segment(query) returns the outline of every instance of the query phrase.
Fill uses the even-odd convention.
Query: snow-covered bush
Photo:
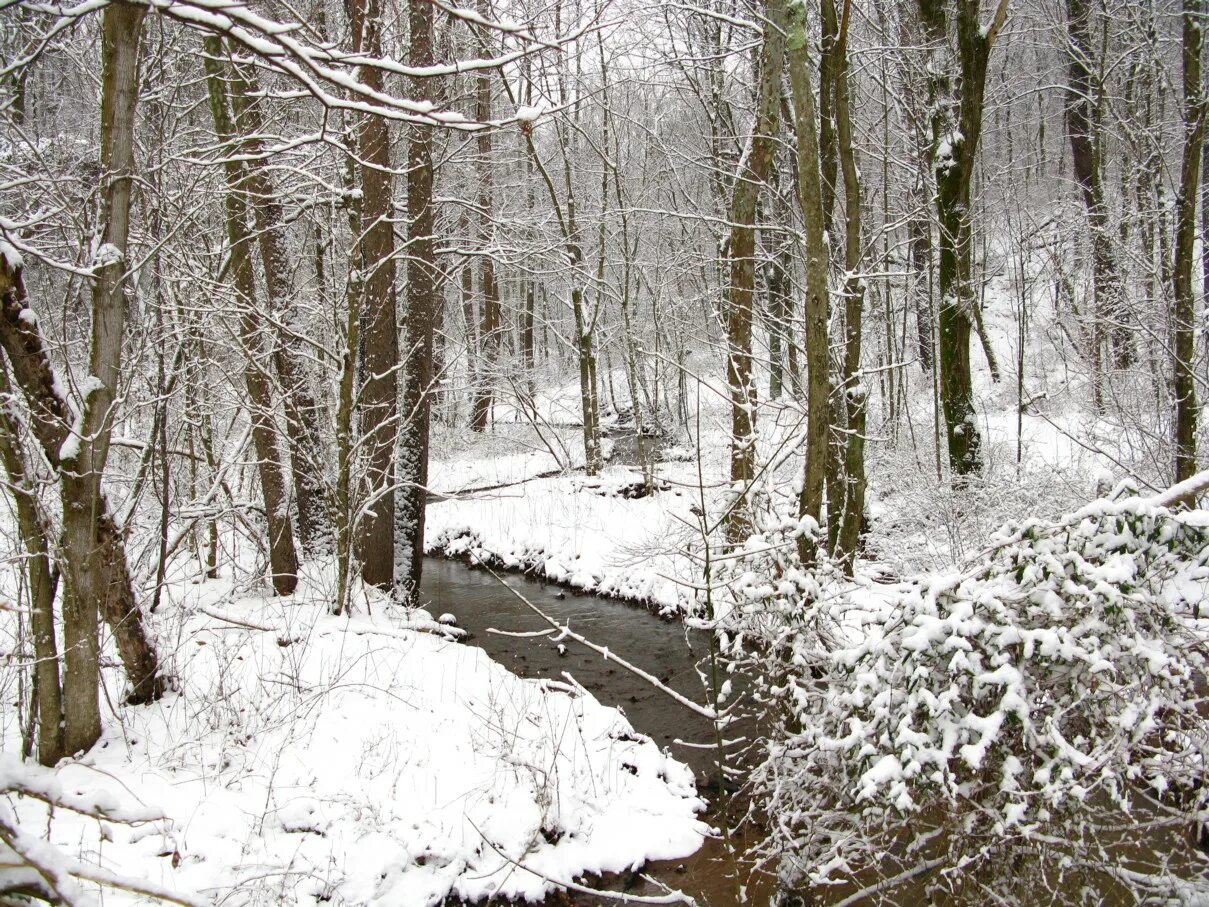
[[[761,854],[786,886],[842,898],[858,892],[922,902],[935,895],[975,903],[1036,903],[1034,887],[1042,882],[1053,903],[1098,903],[1113,893],[1183,895],[1205,886],[1190,838],[1205,813],[1207,724],[1203,712],[1208,622],[1200,617],[1209,579],[1209,516],[1177,513],[1136,500],[1096,503],[1058,522],[1035,521],[999,533],[976,565],[964,572],[881,586],[828,580],[810,595],[799,583],[799,598],[778,594],[775,574],[747,578],[734,605],[758,615],[759,653],[748,655],[780,723],[753,784],[769,833]],[[763,609],[743,603],[755,588]]]

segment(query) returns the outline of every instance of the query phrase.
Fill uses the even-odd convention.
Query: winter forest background
[[[1209,393],[1209,151],[1201,0],[392,0],[0,0],[0,553],[0,903],[422,905],[467,902],[782,904],[1193,904],[1209,902],[1208,520],[1200,403]]]

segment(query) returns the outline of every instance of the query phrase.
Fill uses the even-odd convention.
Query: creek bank
[[[434,614],[453,613],[468,639],[519,676],[567,682],[582,688],[603,704],[618,707],[636,729],[692,768],[701,794],[717,790],[717,765],[713,750],[700,747],[713,741],[714,725],[607,658],[569,639],[557,641],[550,627],[505,588],[491,573],[448,558],[427,557],[422,590],[426,605]],[[704,701],[706,687],[697,665],[708,654],[708,635],[674,620],[635,607],[632,602],[596,595],[566,594],[559,586],[513,573],[505,578],[507,583],[548,614],[589,639],[657,676],[661,682],[694,701]],[[707,840],[705,847],[688,858],[654,863],[629,873],[592,879],[587,884],[617,893],[644,896],[659,895],[659,886],[643,879],[646,874],[670,888],[684,890],[702,904],[723,907],[738,903],[729,860],[721,841]],[[616,904],[616,899],[563,891],[548,898],[543,904]],[[719,824],[709,811],[702,817],[711,824]]]

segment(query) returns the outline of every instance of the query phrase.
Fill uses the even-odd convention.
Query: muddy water
[[[564,671],[593,693],[602,704],[620,707],[634,727],[694,769],[702,795],[714,800],[718,773],[713,751],[684,745],[712,742],[713,725],[611,661],[569,639],[557,644],[547,637],[513,637],[488,632],[491,628],[519,634],[546,630],[549,626],[504,588],[492,574],[449,559],[426,558],[422,593],[434,615],[454,613],[460,626],[471,634],[469,642],[482,647],[497,661],[522,677],[563,679]],[[568,623],[573,630],[660,678],[667,685],[695,701],[703,701],[703,685],[697,667],[707,654],[707,636],[626,603],[569,591],[510,573],[506,582],[556,620]],[[718,842],[710,842],[692,858],[651,866],[648,871],[663,883],[694,896],[699,904],[720,907],[738,903],[724,847]],[[634,894],[654,894],[658,890],[636,877],[607,880],[608,887]],[[576,896],[569,904],[614,903],[618,901]]]

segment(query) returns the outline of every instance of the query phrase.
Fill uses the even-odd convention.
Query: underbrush
[[[1176,513],[1138,499],[1100,501],[1057,519],[1034,519],[1001,529],[965,570],[925,574],[890,584],[846,580],[823,564],[807,572],[797,559],[796,540],[803,526],[770,515],[737,558],[725,563],[717,578],[730,608],[724,645],[735,670],[754,678],[753,704],[772,731],[750,785],[755,810],[767,832],[754,857],[789,891],[808,892],[829,902],[859,895],[909,902],[952,898],[964,903],[1031,903],[1040,883],[1053,903],[1088,904],[1124,896],[1130,901],[1209,892],[1204,865],[1190,843],[1195,825],[1207,816],[1206,757],[1209,731],[1203,712],[1209,622],[1200,613],[1209,588],[1209,518],[1203,513]]]

